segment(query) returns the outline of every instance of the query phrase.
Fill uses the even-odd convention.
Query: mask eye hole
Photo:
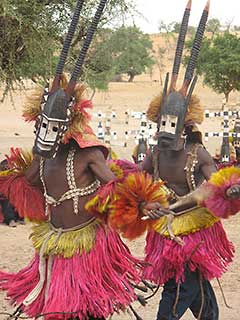
[[[166,121],[164,119],[162,122],[163,127],[164,126],[166,125]]]
[[[52,130],[54,131],[52,132],[57,132],[58,130],[58,129],[55,125]]]
[[[47,127],[47,124],[46,123],[42,123],[42,127],[45,128]]]
[[[173,121],[171,124],[171,127],[175,128],[176,125]]]

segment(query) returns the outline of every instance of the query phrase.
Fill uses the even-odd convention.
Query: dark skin
[[[166,185],[174,191],[179,196],[184,196],[190,192],[187,182],[186,176],[186,172],[184,170],[186,163],[187,155],[193,143],[187,143],[184,148],[184,141],[181,137],[178,142],[178,150],[171,150],[162,148],[160,151],[159,162],[159,168],[160,178],[165,181]],[[209,180],[212,173],[216,172],[216,167],[212,158],[208,151],[202,147],[199,147],[197,153],[197,158],[198,162],[196,166],[194,174],[197,187],[205,180]],[[153,174],[153,168],[152,155],[149,155],[145,160],[141,168],[151,174]],[[234,186],[229,188],[227,192],[227,197],[238,198],[240,195],[239,186]],[[175,209],[176,212],[186,209],[196,204],[197,203],[192,203],[187,206],[189,207],[180,208],[177,210]],[[166,208],[163,213],[167,214],[166,213]],[[171,213],[169,209],[169,213]]]
[[[82,149],[78,147],[76,143],[72,142],[76,149],[74,160],[74,167],[75,179],[78,189],[90,185],[97,178],[103,185],[116,178],[107,165],[103,153],[99,147],[91,147]],[[64,145],[62,144],[59,149],[57,156],[53,159],[46,159],[44,165],[44,179],[47,189],[47,193],[51,196],[57,199],[69,189],[66,177],[66,161],[69,149],[71,144]],[[55,207],[51,207],[51,222],[55,227],[64,229],[73,227],[81,224],[87,221],[92,217],[90,213],[86,211],[85,204],[95,195],[93,194],[79,198],[79,211],[78,215],[74,214],[73,209],[73,200],[67,200]],[[26,178],[31,184],[37,186],[43,191],[43,187],[39,175],[39,158],[36,156],[31,166],[26,172]],[[161,207],[158,203],[150,203],[143,205],[144,214],[148,215],[149,210]]]
[[[184,170],[186,164],[187,158],[187,154],[190,149],[192,144],[190,143],[186,145],[186,147],[181,149],[177,151],[173,150],[161,150],[159,160],[159,170],[161,179],[172,189],[180,196],[186,195],[190,191],[187,182],[186,178],[186,174]],[[216,171],[216,168],[211,156],[205,149],[200,147],[197,153],[198,163],[195,167],[195,178],[198,185],[201,184],[204,179],[208,180],[212,173]],[[153,175],[153,168],[151,155],[145,160],[142,168]]]
[[[74,159],[74,170],[77,187],[81,188],[90,185],[97,177],[103,185],[115,178],[114,174],[110,170],[107,166],[102,151],[97,147],[93,147],[82,149],[76,146],[76,151]],[[66,176],[66,161],[70,145],[71,144],[61,145],[61,146],[57,155],[54,159],[46,159],[44,165],[44,179],[48,194],[57,199],[69,189]],[[71,199],[65,201],[59,205],[51,208],[51,221],[54,226],[58,228],[70,228],[90,220],[91,216],[85,209],[85,205],[93,195],[87,195],[89,196],[79,197],[79,213],[77,216],[73,211],[73,202]],[[40,180],[39,171],[39,159],[36,159],[33,164],[26,173],[26,177],[30,183],[35,185],[43,190],[42,184]]]

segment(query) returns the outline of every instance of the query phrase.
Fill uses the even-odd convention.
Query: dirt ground
[[[96,131],[100,120],[96,115],[97,112],[108,112],[112,111],[116,112],[117,117],[112,120],[112,130],[117,131],[118,137],[114,142],[113,150],[118,154],[119,158],[125,158],[130,159],[135,143],[134,135],[129,137],[126,148],[121,145],[124,140],[124,131],[129,130],[138,129],[140,125],[140,120],[130,119],[128,125],[125,122],[125,111],[145,111],[151,98],[158,93],[160,89],[159,76],[156,66],[151,74],[147,74],[137,77],[133,83],[111,83],[107,92],[96,94],[94,98],[94,105],[92,126]],[[224,300],[219,287],[216,281],[212,282],[216,293],[220,309],[220,320],[240,320],[240,306],[239,302],[240,292],[240,239],[239,235],[240,215],[223,222],[230,240],[235,244],[236,249],[235,258],[228,271],[222,278],[221,282],[226,299],[231,308],[227,308],[224,304]],[[31,148],[33,139],[33,126],[29,124],[24,123],[21,117],[21,110],[24,99],[30,90],[26,92],[17,92],[14,96],[14,107],[9,97],[1,106],[0,111],[0,160],[2,160],[11,146],[20,147]],[[30,226],[26,225],[18,225],[17,228],[11,228],[0,224],[0,270],[16,271],[26,265],[31,258],[33,251],[28,236],[30,232]],[[206,109],[220,109],[221,107],[223,96],[215,94],[207,88],[202,86],[200,81],[195,91],[200,97]],[[156,314],[161,293],[161,289],[153,299],[149,301],[148,305],[144,308],[136,304],[136,308],[139,312],[144,320],[152,320],[156,319]],[[203,132],[208,131],[221,130],[221,122],[216,117],[205,121],[201,128]],[[144,241],[144,237],[128,244],[133,253],[138,256],[143,256]],[[214,154],[216,149],[220,148],[220,138],[213,138],[205,143],[209,151]],[[11,310],[4,298],[4,294],[0,292],[0,313]],[[127,313],[112,317],[113,320],[126,320],[134,318]],[[231,101],[234,105],[238,104],[240,100],[240,96],[236,93],[231,96]],[[181,319],[186,320],[194,319],[192,314],[188,313]],[[0,314],[0,320],[7,319],[7,317]],[[155,45],[157,47],[159,39],[156,36]]]

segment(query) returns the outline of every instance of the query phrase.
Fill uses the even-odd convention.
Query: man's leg
[[[185,275],[185,281],[180,285],[178,299],[177,296],[177,284],[174,279],[170,279],[164,286],[162,294],[162,298],[160,301],[159,308],[157,316],[157,320],[175,320],[180,319],[196,298],[200,291],[200,288],[198,276],[198,272],[191,272],[188,270],[186,270]],[[175,309],[175,316],[173,312],[174,306],[176,301],[177,301],[176,307]]]
[[[219,318],[219,311],[217,302],[215,294],[211,285],[209,281],[204,280],[202,281],[203,289],[203,297],[204,301],[203,308],[202,310],[200,319],[203,320],[218,320]],[[193,302],[190,308],[193,314],[196,318],[198,318],[202,303],[202,297],[200,293]]]

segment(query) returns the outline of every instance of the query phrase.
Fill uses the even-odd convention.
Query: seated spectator
[[[1,217],[0,221],[10,226],[11,227],[15,227],[17,226],[17,222],[19,222],[22,224],[24,223],[24,219],[20,218],[17,212],[13,206],[9,203],[9,201],[0,195]],[[0,169],[1,171],[8,170],[8,165],[7,160],[4,160],[0,162]]]
[[[18,221],[20,224],[24,224],[24,219],[20,218],[17,212],[13,206],[11,205],[7,199],[1,198],[0,200],[0,204],[2,208],[1,212],[3,217],[2,222],[6,224],[10,227],[16,227]]]

